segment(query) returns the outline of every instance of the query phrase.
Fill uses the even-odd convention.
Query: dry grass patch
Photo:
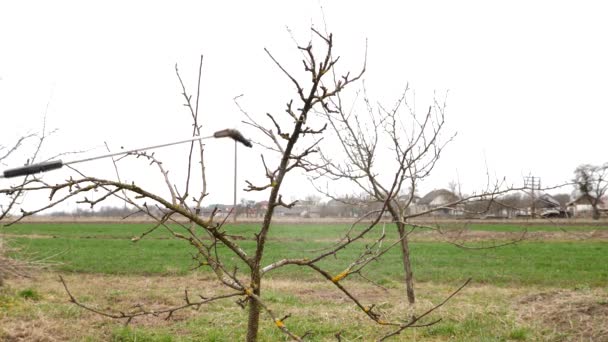
[[[418,231],[412,234],[411,241],[444,241],[467,242],[500,241],[513,241],[521,239],[524,232],[524,226],[520,232],[487,231],[479,230],[457,230],[459,229],[446,230],[441,233],[434,231]],[[560,241],[608,240],[608,230],[602,229],[587,231],[568,231],[566,226],[563,231],[541,231],[525,232],[524,241],[551,241],[555,242]]]
[[[557,290],[533,294],[522,297],[518,302],[518,309],[521,313],[521,319],[539,324],[557,338],[562,337],[566,340],[579,341],[608,341],[608,289],[591,289],[583,287],[575,290]]]
[[[16,301],[12,300],[12,304],[5,307],[0,304],[0,334],[3,340],[20,341],[49,341],[66,341],[93,334],[97,340],[109,339],[113,330],[119,323],[79,308],[68,301],[68,297],[56,274],[46,273],[31,279],[11,279],[5,292],[10,292],[18,298],[18,290],[25,288],[34,288],[36,292],[41,294],[41,299],[37,301],[23,300]],[[149,308],[157,308],[180,304],[183,300],[183,288],[197,288],[201,294],[205,293],[206,284],[196,277],[136,277],[77,274],[78,275],[63,275],[73,294],[82,302],[104,311],[130,310],[139,305]],[[174,322],[194,317],[198,313],[188,310],[184,310],[174,315],[171,322],[155,317],[143,317],[136,320],[135,325],[143,327],[155,327],[169,326]]]
[[[201,307],[201,311],[187,310],[176,313],[169,322],[160,317],[136,318],[127,330],[123,330],[121,323],[83,310],[70,303],[57,275],[44,273],[35,279],[10,279],[7,288],[0,291],[0,340],[15,341],[192,341],[211,340],[222,341],[243,340],[247,314],[230,299]],[[547,292],[538,288],[511,288],[472,284],[428,319],[442,318],[441,322],[432,327],[407,331],[393,340],[445,341],[451,340],[535,340],[558,336],[606,336],[597,333],[605,330],[605,305],[600,302],[600,291]],[[295,281],[288,279],[268,279],[264,284],[264,299],[279,315],[292,314],[285,324],[300,335],[310,330],[313,341],[335,341],[334,334],[341,331],[346,340],[370,340],[381,336],[390,331],[373,323],[329,283],[320,281]],[[96,308],[109,311],[128,310],[140,304],[149,309],[182,304],[185,287],[193,295],[210,295],[222,289],[208,275],[169,276],[116,276],[85,274],[66,274],[64,277],[72,292],[79,300]],[[404,301],[404,289],[399,282],[388,283],[384,288],[347,278],[343,283],[364,299],[364,304],[376,304],[379,311],[388,316],[405,319],[440,302],[456,288],[459,284],[418,283],[417,287],[419,299],[413,308]],[[583,323],[595,335],[580,335],[572,330],[552,331],[554,324],[565,324],[549,312],[545,305],[547,301],[553,303],[555,312],[568,308],[570,321],[586,310],[590,318]],[[284,336],[268,320],[263,319],[261,341],[283,340]],[[26,288],[40,295],[34,301],[19,295]]]

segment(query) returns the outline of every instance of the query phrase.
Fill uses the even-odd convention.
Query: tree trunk
[[[592,216],[593,220],[599,220],[600,216],[600,213],[598,207],[597,209],[597,205],[593,205],[595,206],[592,206],[593,211]]]
[[[4,274],[2,270],[4,266],[3,265],[3,260],[2,258],[5,252],[4,249],[3,241],[1,235],[0,237],[0,287],[2,287],[4,283]],[[2,228],[1,226],[0,228]]]
[[[260,315],[261,307],[257,301],[250,299],[248,305],[249,305],[248,322],[246,341],[249,342],[255,342],[257,341],[259,326]],[[261,278],[258,269],[252,270],[252,280],[251,285],[253,289],[253,293],[259,296],[261,292],[260,293],[261,283]]]
[[[413,273],[411,265],[409,249],[409,243],[408,238],[406,234],[405,228],[403,223],[399,222],[397,224],[398,228],[399,236],[400,237],[404,271],[405,277],[406,289],[408,301],[411,305],[415,303],[415,299],[413,279]]]

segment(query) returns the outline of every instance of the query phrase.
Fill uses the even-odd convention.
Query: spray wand
[[[252,146],[251,142],[247,139],[236,129],[226,129],[215,132],[213,135],[204,137],[196,136],[183,140],[158,145],[150,146],[124,151],[113,153],[82,159],[65,162],[61,160],[55,160],[28,165],[21,167],[9,169],[0,174],[0,178],[8,178],[29,175],[61,168],[64,166],[101,159],[137,152],[165,147],[199,140],[203,140],[213,138],[219,138],[228,137],[246,146],[251,148]]]

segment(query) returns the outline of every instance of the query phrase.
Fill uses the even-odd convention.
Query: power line
[[[531,212],[532,218],[536,218],[536,191],[540,191],[541,185],[541,181],[540,177],[530,176],[526,176],[524,179],[524,188],[530,189],[531,191],[532,203],[532,214]]]

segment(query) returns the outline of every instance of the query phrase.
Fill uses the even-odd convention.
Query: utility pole
[[[235,222],[236,224],[237,218],[237,167],[237,144],[235,140],[234,149],[234,182],[233,187],[234,191],[233,202],[233,222]]]
[[[535,191],[537,190],[540,191],[541,182],[540,177],[531,176],[527,176],[524,180],[524,186],[525,188],[529,188],[531,190],[532,204],[532,214],[531,212],[532,218],[536,218],[536,195]]]

